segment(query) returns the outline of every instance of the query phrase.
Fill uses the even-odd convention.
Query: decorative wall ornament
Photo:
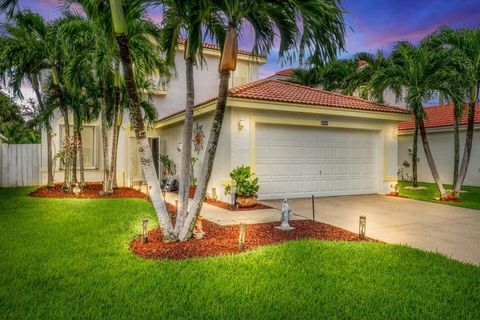
[[[194,144],[194,150],[198,155],[203,149],[203,144],[205,136],[204,137],[203,129],[203,125],[199,125],[198,121],[196,124],[196,128],[194,130],[193,134],[193,138],[192,140]]]

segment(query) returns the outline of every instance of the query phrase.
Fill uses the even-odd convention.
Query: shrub
[[[240,196],[251,197],[256,195],[259,189],[258,178],[253,178],[253,174],[252,174],[249,166],[244,166],[242,165],[231,171],[230,175],[231,179],[236,182],[236,195]],[[225,188],[225,194],[232,194],[232,186],[228,184]]]

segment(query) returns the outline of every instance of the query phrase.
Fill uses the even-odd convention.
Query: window
[[[96,151],[95,126],[83,126],[82,132],[81,132],[84,163],[84,167],[88,169],[95,168],[97,164],[96,161]],[[60,147],[62,147],[63,142],[64,130],[64,126],[60,124]],[[73,134],[73,126],[70,126],[70,133]],[[77,161],[77,169],[80,166],[79,161]],[[63,168],[63,164],[61,164],[61,168]],[[78,154],[77,157],[78,160]]]
[[[233,75],[233,85],[234,87],[242,85],[247,83],[248,81],[248,70],[249,66],[248,64],[239,62],[238,64],[237,62],[237,67]]]

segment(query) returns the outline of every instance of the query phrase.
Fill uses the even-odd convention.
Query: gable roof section
[[[425,108],[426,116],[424,120],[425,127],[428,128],[453,127],[454,123],[454,105],[442,105],[440,106],[436,106]],[[414,122],[413,118],[407,121],[401,122],[397,125],[400,131],[413,130],[414,128]],[[480,125],[480,105],[477,105],[475,112],[475,123]],[[460,121],[460,125],[467,125],[467,108],[465,108],[464,113]]]
[[[276,72],[275,75],[279,76],[290,77],[293,75],[293,68],[288,68],[290,69],[284,69]]]
[[[229,99],[235,98],[240,99],[256,101],[261,101],[278,102],[291,104],[316,106],[321,107],[330,107],[334,109],[388,113],[403,115],[408,114],[408,110],[398,107],[379,104],[359,98],[322,90],[284,81],[267,78],[229,89],[228,95]],[[217,100],[217,96],[196,105],[195,109],[205,106]],[[159,122],[169,119],[184,113],[183,110],[159,120]]]
[[[215,44],[209,43],[204,42],[202,46],[203,46],[204,49],[208,49],[218,51],[220,51],[220,47],[219,46]],[[255,56],[253,53],[253,52],[240,49],[238,49],[237,52],[242,55]],[[178,40],[180,44],[185,45],[186,39],[182,38]],[[260,56],[258,57],[262,57],[264,56]]]
[[[279,80],[270,79],[266,79],[254,82],[230,89],[229,92],[229,97],[256,100],[291,103],[296,104],[324,106],[336,108],[361,110],[404,114],[408,113],[406,110],[398,107],[383,105],[359,98],[332,92]]]

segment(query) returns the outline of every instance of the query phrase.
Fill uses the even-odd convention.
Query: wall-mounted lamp
[[[245,120],[244,119],[240,119],[242,120],[239,120],[238,125],[239,130],[242,130],[244,128],[245,124]]]
[[[180,152],[182,151],[183,144],[180,142],[177,144],[177,151]]]

